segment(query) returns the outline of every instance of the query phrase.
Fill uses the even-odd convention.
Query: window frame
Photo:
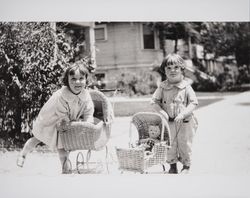
[[[141,35],[140,33],[141,37],[141,49],[144,50],[159,50],[160,48],[159,42],[158,42],[159,40],[157,38],[157,32],[156,30],[152,31],[154,32],[154,48],[150,49],[145,49],[144,42],[144,36],[143,25],[146,25],[143,23],[141,24],[140,25],[140,29]]]
[[[94,30],[95,32],[97,28],[98,29],[104,29],[104,39],[96,39],[95,37],[95,41],[97,42],[102,41],[107,41],[108,40],[107,31],[107,25],[105,24],[101,24],[99,25],[95,25]]]

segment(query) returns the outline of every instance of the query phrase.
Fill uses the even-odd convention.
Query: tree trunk
[[[22,103],[21,99],[21,95],[19,87],[17,85],[13,85],[13,87],[15,91],[15,100],[13,102],[13,116],[14,126],[12,126],[12,131],[10,132],[10,136],[11,138],[15,138],[15,137],[20,135],[21,131],[21,125],[22,121],[21,116]]]
[[[193,57],[192,49],[191,38],[192,37],[188,36],[188,54],[190,59],[194,58]]]
[[[159,29],[159,36],[160,48],[161,48],[163,53],[163,57],[167,56],[166,55],[165,41],[166,37],[165,39],[164,28],[162,27],[160,28]]]
[[[174,53],[177,53],[178,49],[178,38],[176,38],[175,41]]]

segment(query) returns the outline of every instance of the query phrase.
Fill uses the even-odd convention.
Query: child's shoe
[[[184,165],[181,171],[181,174],[188,174],[190,169],[190,166],[188,166]]]
[[[170,174],[178,174],[177,165],[175,162],[174,164],[170,164],[170,168],[168,172]]]
[[[19,155],[16,162],[17,166],[22,167],[23,167],[25,160],[25,156]]]

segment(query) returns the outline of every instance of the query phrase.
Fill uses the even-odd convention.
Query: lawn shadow
[[[244,102],[240,103],[237,103],[237,105],[246,106],[250,106],[250,102]]]
[[[198,101],[199,105],[198,103],[198,108],[201,108],[212,104],[220,101],[224,99],[222,98],[217,98],[215,99],[201,99]]]

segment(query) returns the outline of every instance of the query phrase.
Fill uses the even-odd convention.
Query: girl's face
[[[75,94],[79,94],[82,90],[83,89],[85,88],[86,84],[86,76],[81,74],[78,68],[77,70],[76,70],[74,75],[69,75],[68,78],[69,87],[71,91]]]
[[[168,79],[170,83],[177,83],[181,81],[182,79],[182,71],[180,66],[176,65],[169,65],[165,67],[165,71],[167,78]]]

